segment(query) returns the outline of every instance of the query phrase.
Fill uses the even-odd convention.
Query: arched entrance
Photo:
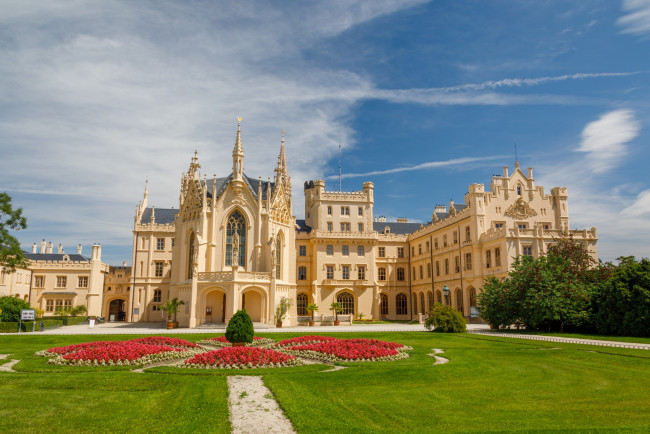
[[[126,303],[124,299],[115,299],[109,302],[108,318],[109,320],[118,321],[126,321]]]
[[[206,296],[205,307],[206,307],[205,318],[205,322],[210,323],[221,323],[225,322],[225,316],[226,296],[225,292],[218,290],[214,290],[209,292]]]
[[[242,306],[250,317],[253,322],[262,322],[262,297],[260,293],[256,291],[252,290],[247,290],[242,295]]]

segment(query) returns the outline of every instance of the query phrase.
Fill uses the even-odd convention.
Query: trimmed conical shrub
[[[230,320],[226,330],[225,336],[228,341],[232,343],[238,343],[243,342],[250,343],[253,341],[254,331],[253,325],[250,316],[246,313],[245,309],[236,312]]]

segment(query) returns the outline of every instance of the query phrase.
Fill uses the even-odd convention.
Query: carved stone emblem
[[[523,219],[537,215],[537,212],[531,208],[529,204],[521,198],[519,198],[505,211],[504,215],[518,219]]]

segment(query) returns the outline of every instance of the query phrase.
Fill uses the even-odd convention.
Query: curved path
[[[478,330],[473,330],[468,333],[479,335],[532,340],[576,344],[599,346],[622,348],[638,349],[645,350],[650,350],[650,344],[614,341],[599,340],[591,339],[583,339],[540,335],[520,334],[498,332]]]

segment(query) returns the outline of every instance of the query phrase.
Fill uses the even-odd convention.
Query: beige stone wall
[[[18,268],[13,272],[9,272],[3,271],[0,266],[0,296],[10,296],[19,298],[26,301],[30,301],[29,298],[31,275],[31,270],[26,268]]]

